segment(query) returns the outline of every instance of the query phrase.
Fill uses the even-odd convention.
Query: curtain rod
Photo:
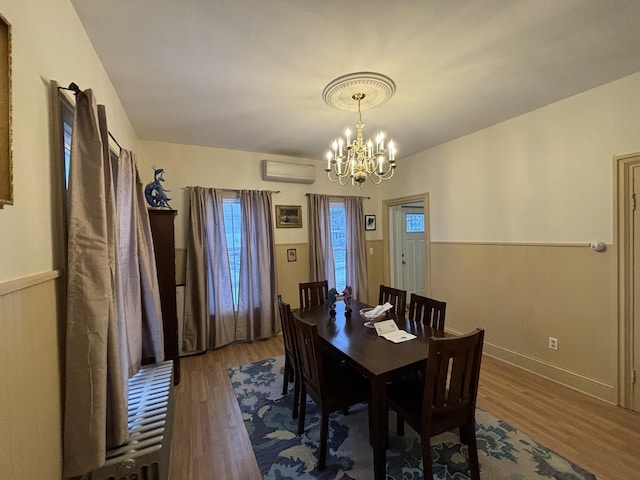
[[[353,197],[357,197],[367,199],[371,199],[371,197],[367,196],[348,195],[329,195],[327,196],[334,197],[349,197],[349,196]],[[308,196],[313,194],[315,193],[307,193],[304,195]]]
[[[224,188],[220,189],[217,190],[220,190],[232,192],[236,192],[240,190],[249,190],[245,188],[241,189],[235,189]],[[282,192],[279,190],[265,190],[269,192],[277,194]],[[193,188],[199,187],[197,186],[187,186],[183,187],[180,188],[184,189]],[[217,189],[216,187],[200,187],[203,188],[212,188]]]
[[[76,96],[81,90],[77,84],[73,82],[71,82],[68,87],[57,86],[59,90],[65,90],[74,92]],[[118,147],[121,151],[123,149],[122,147],[114,136],[109,130],[108,132],[109,137],[114,141],[114,142]]]

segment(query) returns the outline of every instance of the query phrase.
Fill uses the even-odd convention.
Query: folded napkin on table
[[[371,310],[364,312],[364,316],[367,318],[376,318],[380,316],[385,312],[390,309],[394,306],[388,302],[387,302],[383,305],[378,305]]]

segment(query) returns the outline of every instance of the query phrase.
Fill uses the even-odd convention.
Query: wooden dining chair
[[[320,447],[318,457],[318,470],[323,470],[326,465],[329,414],[335,411],[344,410],[354,404],[367,401],[370,395],[370,383],[354,369],[344,362],[337,364],[327,364],[322,357],[322,351],[319,347],[319,339],[316,326],[294,317],[294,323],[298,341],[301,379],[301,388],[298,430],[300,436],[304,431],[304,426],[306,410],[306,398],[308,394],[321,411],[320,436]]]
[[[404,435],[404,420],[420,435],[423,459],[424,477],[431,478],[432,466],[430,443],[430,437],[459,427],[460,440],[468,445],[470,475],[472,480],[479,480],[479,464],[475,431],[475,413],[484,335],[484,329],[477,329],[472,333],[456,337],[431,337],[429,343],[429,351],[423,382],[407,381],[392,382],[387,389],[388,404],[398,415],[397,427],[398,435]]]
[[[299,284],[299,292],[300,308],[317,305],[322,305],[327,301],[328,293],[328,280],[320,280],[322,281],[304,282]]]
[[[387,302],[391,303],[394,307],[390,313],[405,316],[406,314],[406,291],[383,285],[380,285],[378,305],[382,305]]]
[[[439,330],[444,330],[445,324],[446,302],[439,301],[428,297],[422,296],[412,293],[410,297],[408,318],[413,321],[426,325]]]
[[[285,349],[285,363],[282,395],[288,394],[288,385],[291,380],[294,384],[294,394],[292,412],[292,418],[298,418],[298,412],[301,381],[298,354],[296,333],[295,335],[293,318],[289,304],[283,301],[282,296],[278,294],[278,304],[282,327],[284,347]]]

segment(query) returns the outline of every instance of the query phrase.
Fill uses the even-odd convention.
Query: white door
[[[401,241],[402,249],[401,254],[402,276],[402,288],[407,291],[407,302],[412,292],[419,295],[426,296],[427,292],[426,277],[425,234],[424,207],[402,206],[402,228]]]
[[[631,327],[633,348],[632,352],[633,358],[633,367],[635,382],[632,386],[633,390],[633,410],[640,411],[640,301],[640,209],[637,204],[640,200],[640,166],[634,166],[632,169],[633,191],[633,201],[630,203],[633,209],[632,222],[632,256],[633,262],[632,287],[633,291],[631,305],[632,323]]]

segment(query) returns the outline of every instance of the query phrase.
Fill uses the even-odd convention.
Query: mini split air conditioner
[[[262,161],[262,176],[264,181],[284,182],[310,184],[314,183],[315,179],[315,166],[306,164],[295,164],[272,161],[266,159]]]

